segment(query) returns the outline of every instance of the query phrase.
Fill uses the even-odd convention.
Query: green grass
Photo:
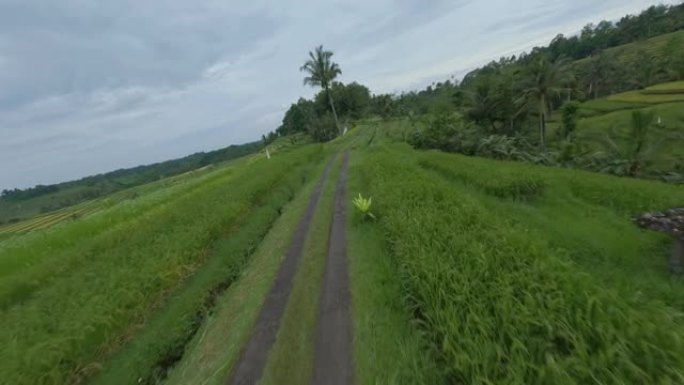
[[[401,144],[408,122],[368,121],[328,145],[300,145],[282,150],[270,163],[257,155],[162,187],[153,186],[131,199],[112,199],[87,217],[69,221],[54,213],[31,225],[36,231],[0,235],[0,382],[15,384],[89,383],[96,384],[222,384],[239,356],[329,154],[349,147],[352,151],[347,198],[361,194],[372,198],[376,221],[363,221],[350,203],[347,225],[356,379],[359,384],[672,384],[684,382],[684,280],[666,272],[670,238],[638,229],[631,221],[632,215],[679,206],[684,200],[684,186],[427,151],[415,151]],[[339,158],[323,191],[277,339],[269,357],[262,384],[310,383],[318,308],[339,162]],[[578,133],[607,130],[630,115],[627,108],[591,118],[593,127],[581,126]],[[651,106],[666,123],[677,117],[676,103]],[[676,133],[677,124],[665,128]]]
[[[225,168],[206,167],[202,169],[190,172],[114,193],[106,197],[77,204],[45,214],[40,215],[15,223],[0,226],[0,233],[22,233],[44,229],[69,220],[81,219],[121,203],[137,200],[142,197],[147,197],[151,194],[170,190],[174,186],[180,190],[200,185],[205,181],[217,175],[222,175],[229,171]],[[31,211],[26,209],[27,203],[23,201],[22,206],[24,215],[31,216]],[[232,165],[238,165],[243,162],[233,161]],[[36,203],[32,200],[27,205],[32,205]],[[34,200],[47,199],[44,197],[39,197]]]
[[[314,351],[321,289],[328,250],[328,242],[334,204],[334,196],[343,158],[339,156],[323,190],[300,261],[300,265],[288,300],[286,309],[281,322],[276,341],[270,352],[263,376],[259,383],[263,385],[277,385],[282,384],[303,385],[310,384],[313,371]]]
[[[383,233],[377,223],[362,220],[351,203],[348,207],[348,255],[350,262],[350,279],[353,309],[354,351],[357,383],[378,385],[389,384],[438,384],[443,382],[434,357],[429,351],[429,346],[420,333],[417,324],[411,322],[411,314],[402,302],[405,294],[398,278],[399,274],[398,267],[385,247]],[[350,197],[360,193],[367,195],[366,188],[371,182],[360,177],[365,155],[364,151],[354,151],[351,158],[348,189]]]
[[[282,257],[286,251],[299,221],[306,210],[311,192],[323,168],[322,161],[313,177],[292,202],[285,207],[282,215],[275,223],[255,252],[240,278],[218,299],[216,310],[204,324],[190,344],[182,360],[170,373],[166,383],[170,385],[177,384],[223,384],[232,366],[239,356],[242,346],[246,343],[265,297],[271,286]]]
[[[658,104],[678,102],[684,102],[684,93],[648,93],[648,91],[630,91],[625,93],[615,94],[607,97],[607,101],[611,101],[625,103]]]
[[[674,82],[663,83],[646,88],[646,91],[655,92],[663,91],[669,93],[684,93],[684,81],[678,81]]]
[[[0,306],[4,307],[12,303],[15,299],[29,296],[33,291],[66,273],[75,265],[82,261],[87,250],[98,252],[96,245],[105,239],[117,236],[125,238],[126,226],[132,228],[147,221],[148,227],[150,219],[169,211],[170,207],[180,202],[192,202],[193,198],[217,186],[227,183],[232,177],[233,169],[222,169],[184,185],[175,186],[148,194],[141,199],[132,201],[123,201],[91,217],[68,223],[47,230],[14,237],[11,242],[4,242],[0,247],[0,251],[7,250],[0,254]],[[74,253],[77,248],[80,252]]]
[[[249,221],[242,225],[215,246],[202,269],[186,282],[146,324],[143,330],[137,332],[131,343],[105,364],[103,370],[92,383],[97,384],[143,383],[152,384],[157,383],[166,376],[166,372],[173,363],[172,360],[180,358],[187,343],[212,308],[217,295],[238,278],[252,253],[261,241],[271,225],[279,215],[282,206],[292,198],[299,188],[302,181],[311,177],[309,168],[298,170],[292,170],[276,189],[268,194],[264,203],[250,214]]]
[[[596,99],[585,102],[580,105],[579,116],[582,117],[590,117],[620,110],[628,110],[648,107],[648,103],[631,103],[602,98],[603,99]]]
[[[285,153],[275,162],[260,161],[240,168],[235,175],[221,176],[174,200],[157,205],[134,220],[109,224],[106,214],[81,222],[105,228],[92,229],[78,221],[44,233],[38,232],[3,242],[0,248],[0,262],[11,268],[2,270],[3,310],[0,317],[3,327],[0,333],[0,377],[14,384],[65,383],[89,376],[99,370],[102,362],[146,325],[150,315],[165,304],[182,283],[199,271],[209,261],[216,242],[249,222],[256,209],[266,203],[271,193],[284,184],[301,183],[285,177],[317,161],[322,154],[320,146],[311,146]],[[185,325],[165,335],[169,342],[157,341],[152,345],[160,348],[144,350],[148,363],[164,356],[167,347],[176,345],[176,330],[182,335]],[[178,301],[190,304],[197,298],[182,297]],[[50,234],[69,233],[72,238],[58,238]],[[79,235],[90,233],[96,236],[83,238]],[[21,258],[22,252],[34,258]],[[178,311],[187,318],[186,310]]]
[[[455,178],[446,177],[460,186],[469,187],[468,195],[477,199],[480,204],[510,220],[517,227],[529,231],[532,237],[545,239],[558,250],[562,258],[568,259],[580,266],[582,270],[611,287],[620,290],[625,297],[636,295],[663,302],[677,309],[684,310],[684,279],[670,279],[665,258],[671,246],[671,239],[658,233],[641,231],[628,218],[643,211],[660,210],[678,205],[684,197],[684,189],[680,186],[673,186],[662,183],[611,177],[587,173],[556,170],[477,159],[430,153],[423,162],[441,165],[443,169],[440,176],[459,173],[476,168],[483,181],[496,180],[512,175],[523,175],[535,172],[547,181],[548,191],[534,201],[525,203],[492,197],[483,191],[480,185],[466,184]],[[634,272],[639,272],[639,279],[634,279]]]
[[[683,201],[684,191],[674,186],[643,181],[625,180],[598,175],[484,160],[431,152],[417,153],[405,147],[393,147],[372,152],[357,169],[367,183],[365,190],[374,200],[380,234],[385,235],[385,244],[398,269],[396,276],[405,292],[404,303],[437,356],[436,362],[447,383],[489,384],[678,383],[684,379],[684,349],[680,337],[684,331],[679,311],[667,305],[678,303],[677,286],[666,290],[667,282],[643,296],[634,290],[657,281],[668,282],[667,274],[656,274],[662,263],[654,261],[652,252],[662,251],[662,239],[651,235],[633,240],[631,246],[640,245],[621,266],[617,256],[628,247],[616,244],[618,235],[631,225],[627,213],[636,210],[658,208]],[[516,175],[522,171],[543,178],[547,187],[539,192],[533,201],[517,200],[486,193],[489,180],[509,174]],[[526,224],[525,209],[560,191],[580,202],[563,208],[556,206],[542,207],[537,215],[559,220],[554,232],[542,222]],[[579,264],[596,251],[603,251],[600,271],[607,273],[612,269],[623,269],[622,278],[607,280],[588,272],[590,264]],[[484,161],[480,168],[480,183],[466,183],[456,176]],[[561,226],[569,224],[591,224],[585,232],[568,230],[572,241],[565,241]],[[454,178],[422,166],[427,161],[453,170]],[[604,221],[612,229],[593,234],[589,231]],[[628,277],[641,282],[630,287],[622,284]],[[590,245],[579,251],[572,248],[582,241]],[[593,221],[581,219],[591,215],[597,217]],[[575,211],[580,218],[571,219]]]

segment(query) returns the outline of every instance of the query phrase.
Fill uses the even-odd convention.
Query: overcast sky
[[[546,43],[558,33],[573,34],[588,22],[617,18],[661,2],[641,0],[450,0],[347,0],[327,1],[127,0],[0,0],[0,189],[54,183],[121,168],[170,159],[201,151],[255,140],[278,126],[284,112],[299,96],[310,97],[315,90],[303,86],[299,69],[309,50],[320,43],[335,52],[334,60],[342,66],[342,82],[359,81],[376,93],[394,92],[421,88],[435,80],[461,75],[481,63]]]

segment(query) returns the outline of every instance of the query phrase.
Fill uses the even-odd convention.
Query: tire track
[[[352,384],[353,380],[352,349],[352,324],[350,312],[351,298],[349,283],[346,236],[346,188],[349,153],[345,152],[342,169],[339,176],[335,197],[335,206],[329,241],[329,249],[320,301],[318,328],[316,337],[313,380],[312,385],[345,385]]]
[[[299,261],[320,196],[323,187],[328,178],[331,167],[336,157],[333,157],[328,163],[310,198],[306,211],[299,223],[296,231],[279,269],[274,283],[265,300],[253,329],[250,339],[243,350],[226,383],[233,385],[249,385],[256,384],[261,377],[267,360],[268,354],[275,340],[293,283],[293,279],[298,269]]]

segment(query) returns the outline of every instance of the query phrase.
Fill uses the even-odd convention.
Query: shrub
[[[318,117],[311,120],[308,127],[308,131],[311,136],[315,141],[320,142],[326,142],[335,138],[338,132],[333,115],[329,113],[323,115]]]

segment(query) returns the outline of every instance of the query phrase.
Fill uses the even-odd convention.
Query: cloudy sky
[[[359,81],[377,93],[416,89],[453,75],[460,76],[476,65],[547,42],[558,33],[573,34],[588,22],[617,18],[660,2],[641,0],[429,0],[293,0],[289,1],[165,0],[0,0],[0,189],[54,183],[124,167],[153,162],[258,139],[262,134],[275,129],[288,105],[300,96],[310,97],[314,91],[303,86],[299,69],[309,50],[320,43],[335,52],[334,58],[343,69],[342,82]]]

